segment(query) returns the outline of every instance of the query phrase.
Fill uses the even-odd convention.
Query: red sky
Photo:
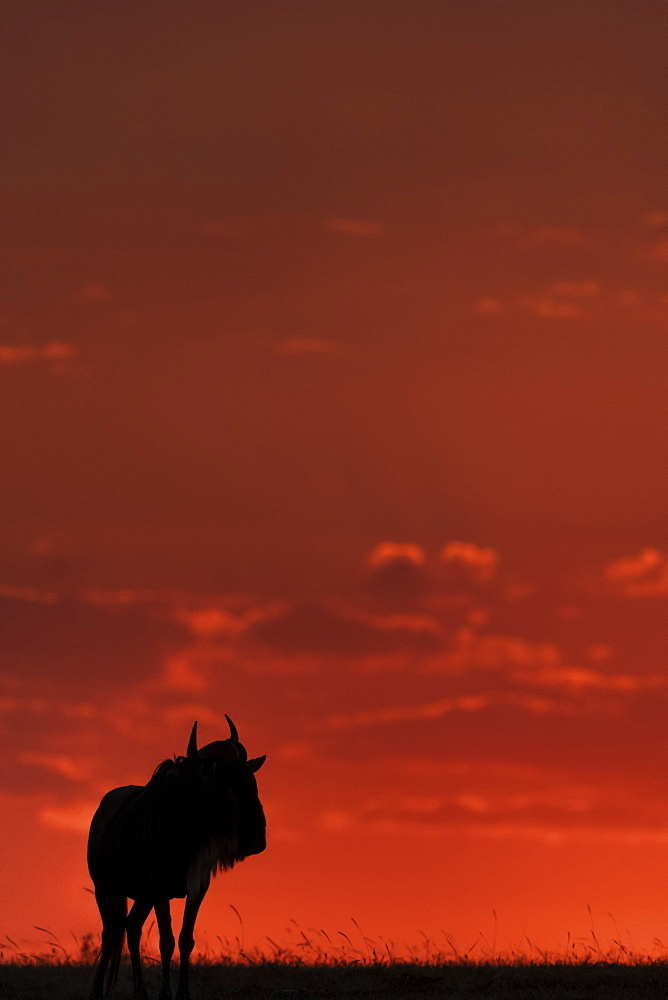
[[[616,936],[609,912],[638,948],[668,935],[667,641],[668,541],[666,536],[668,320],[664,4],[656,0],[573,2],[203,2],[83,4],[69,0],[37,0],[2,7],[5,90],[0,352],[0,691],[3,935],[30,942],[37,923],[65,937],[99,927],[84,862],[86,826],[100,796],[114,785],[146,781],[161,758],[183,752],[195,717],[205,741],[227,735],[223,713],[233,716],[251,753],[269,756],[260,781],[269,821],[268,851],[215,883],[201,915],[202,936],[235,935],[234,904],[245,918],[247,942],[282,934],[289,921],[349,933],[353,916],[370,936],[411,942],[446,931],[465,947],[498,918],[498,943],[517,946],[524,932],[547,947],[589,932],[589,903],[601,938]]]

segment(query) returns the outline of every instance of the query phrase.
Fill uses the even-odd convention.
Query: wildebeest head
[[[197,771],[205,797],[214,813],[224,817],[225,826],[235,831],[237,860],[262,852],[266,846],[266,823],[262,806],[259,797],[255,774],[265,761],[266,755],[249,760],[245,746],[240,742],[236,726],[226,714],[231,736],[226,740],[217,740],[201,748],[197,748],[197,721],[193,725],[186,756],[187,763]]]

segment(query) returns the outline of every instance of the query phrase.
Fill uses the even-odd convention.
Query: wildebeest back
[[[184,842],[186,831],[181,831],[168,814],[156,813],[145,808],[146,786],[129,785],[113,789],[103,797],[92,821],[88,843],[88,868],[95,886],[108,886],[132,899],[153,898],[156,893],[172,898],[186,897],[187,866],[185,860],[193,846]],[[180,858],[185,863],[178,865]]]

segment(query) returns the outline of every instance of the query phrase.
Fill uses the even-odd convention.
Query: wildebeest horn
[[[187,758],[192,759],[196,757],[198,752],[197,743],[197,721],[195,721],[191,733],[187,750]]]
[[[225,715],[227,721],[230,729],[230,738],[235,741],[239,743],[239,739],[238,732],[236,727],[232,721],[229,716]]]

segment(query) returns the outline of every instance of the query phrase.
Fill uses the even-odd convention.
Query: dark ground
[[[623,997],[651,1000],[668,998],[668,964],[625,965],[592,963],[560,965],[467,965],[425,966],[400,964],[391,966],[303,967],[275,964],[240,966],[211,965],[195,967],[192,973],[193,1000],[338,1000],[427,1000],[438,997],[460,1000],[504,998],[508,1000],[616,1000]],[[91,966],[0,965],[0,999],[5,1000],[87,1000],[93,975]],[[119,1000],[129,1000],[131,993],[129,968],[123,966],[114,996]],[[158,997],[158,970],[148,969],[147,980],[150,998]]]

